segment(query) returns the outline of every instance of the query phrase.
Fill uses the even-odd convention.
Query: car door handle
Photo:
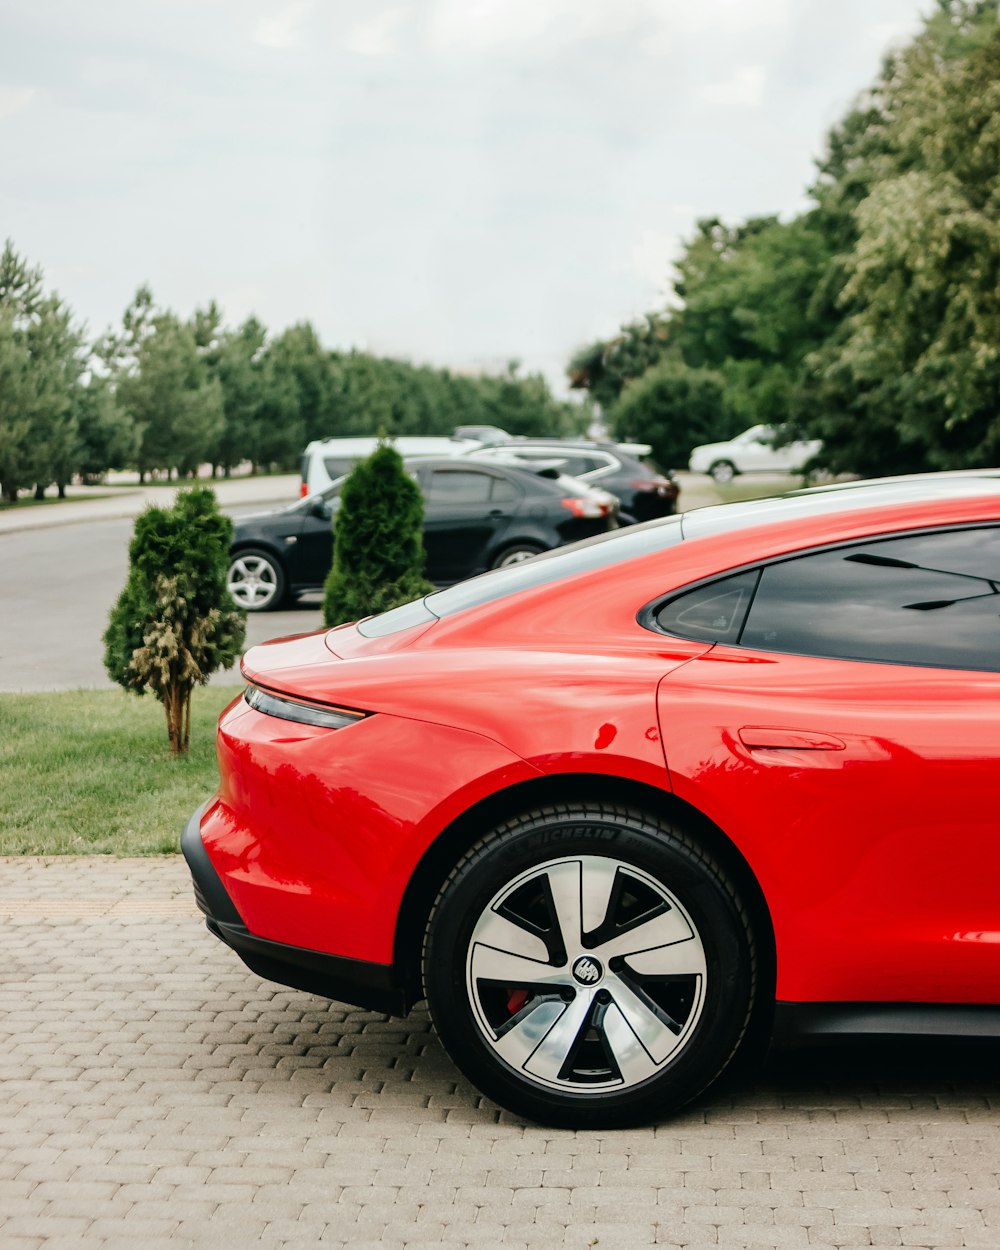
[[[774,727],[748,726],[738,730],[738,737],[744,746],[752,750],[801,750],[840,751],[846,748],[846,742],[830,734],[805,730]]]

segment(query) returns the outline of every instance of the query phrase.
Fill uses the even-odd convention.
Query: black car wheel
[[[522,562],[540,553],[545,549],[538,545],[529,543],[518,543],[501,550],[494,559],[491,567],[495,569],[507,567]]]
[[[249,612],[259,612],[277,608],[285,598],[286,584],[285,574],[278,559],[262,549],[246,548],[233,555],[227,575],[226,583],[229,594],[237,605]]]
[[[723,868],[679,828],[631,808],[591,805],[539,808],[501,826],[471,849],[445,882],[430,916],[424,952],[424,984],[434,1024],[453,1061],[478,1087],[504,1107],[543,1123],[590,1128],[635,1124],[662,1116],[692,1100],[715,1080],[734,1057],[747,1030],[753,1005],[756,961],[754,938],[739,893]]]

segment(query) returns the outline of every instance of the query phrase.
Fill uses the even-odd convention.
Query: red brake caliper
[[[528,991],[524,989],[512,989],[509,993],[507,1001],[508,1010],[513,1017],[525,1004],[528,998]]]

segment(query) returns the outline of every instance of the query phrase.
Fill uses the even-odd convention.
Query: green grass
[[[215,720],[238,691],[230,687],[196,689],[192,709],[191,750],[184,758],[170,756],[162,705],[150,695],[137,697],[118,690],[0,695],[0,855],[112,854],[129,856],[177,853],[182,827],[196,806],[213,793],[218,783],[214,744]]]

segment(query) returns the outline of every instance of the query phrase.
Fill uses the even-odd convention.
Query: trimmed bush
[[[372,455],[356,465],[344,483],[335,520],[333,565],[326,582],[323,608],[325,624],[332,626],[382,612],[430,593],[435,587],[423,576],[423,503],[418,484],[406,473],[401,456],[390,446],[382,443]]]
[[[180,492],[172,508],[151,507],[138,517],[129,550],[130,568],[127,582],[112,611],[104,637],[106,669],[114,682],[139,695],[150,689],[164,706],[171,751],[177,755],[187,751],[190,738],[190,704],[193,687],[206,684],[214,670],[230,667],[242,651],[245,635],[245,614],[234,606],[226,589],[226,574],[233,523],[219,512],[213,490],[197,488]]]

